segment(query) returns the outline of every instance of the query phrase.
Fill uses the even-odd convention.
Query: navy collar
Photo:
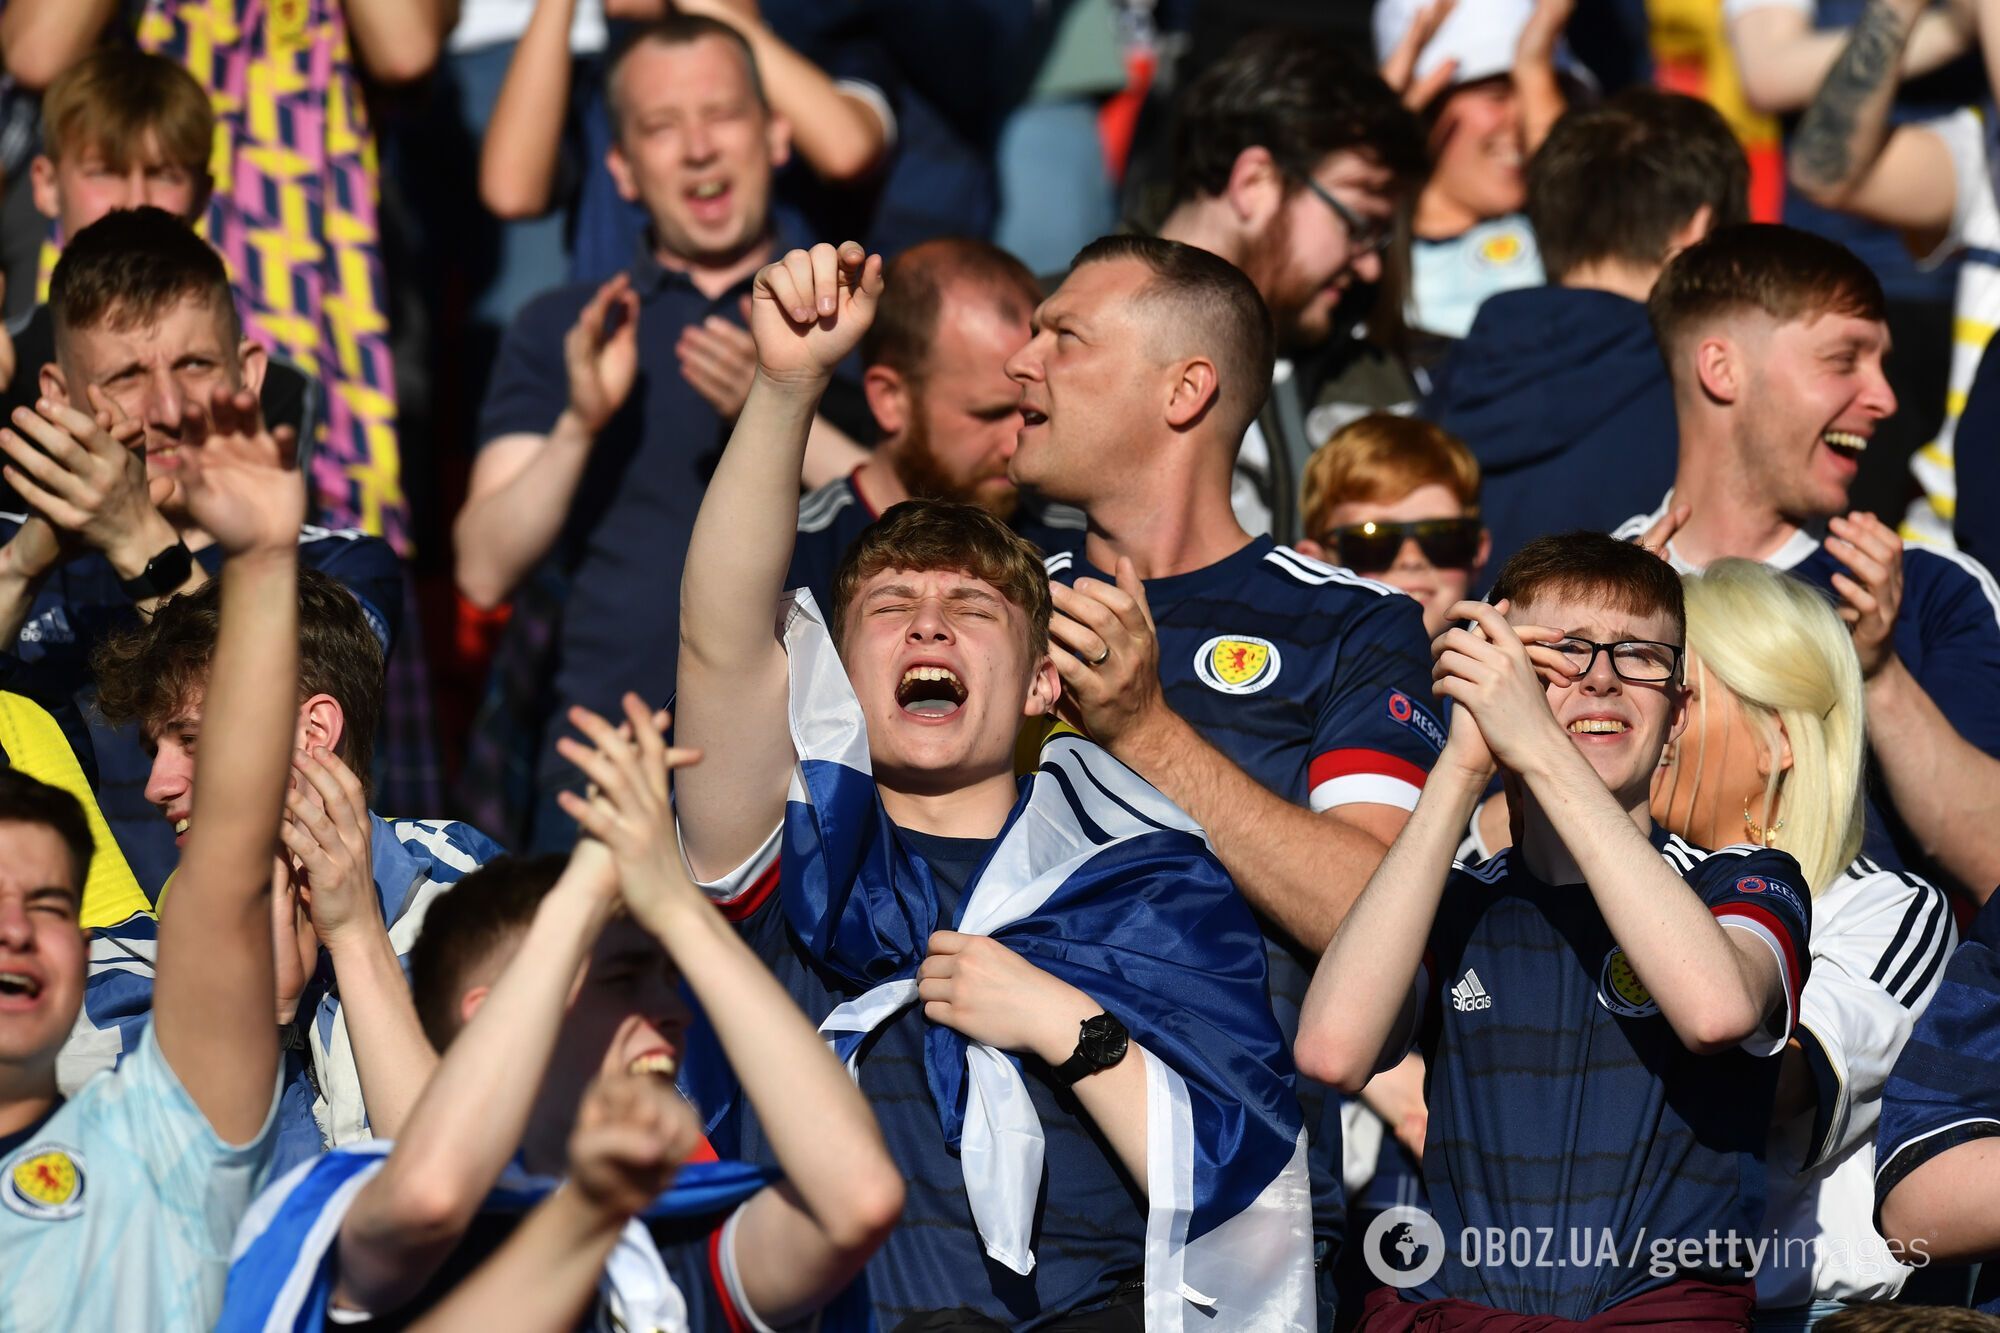
[[[643,301],[668,286],[676,283],[693,290],[693,282],[686,272],[667,267],[658,259],[655,229],[649,224],[635,238],[633,256],[630,272],[634,289]],[[813,241],[799,219],[788,210],[774,207],[768,225],[772,248],[770,258],[775,259],[794,248],[809,248]],[[732,286],[725,297],[747,288],[754,276],[754,272]]]

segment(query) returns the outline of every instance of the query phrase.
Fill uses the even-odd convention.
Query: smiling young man
[[[106,727],[92,714],[89,654],[108,633],[132,625],[164,596],[198,587],[218,566],[222,551],[187,508],[179,480],[186,451],[199,444],[210,424],[206,401],[218,390],[258,392],[268,361],[262,346],[242,335],[222,258],[178,219],[154,207],[109,213],[69,241],[51,288],[57,359],[40,369],[37,407],[17,409],[0,436],[6,479],[31,509],[0,518],[0,677],[59,717],[80,754],[94,751],[103,811],[148,900],[154,900],[179,860],[171,832],[143,793],[151,763],[134,732]],[[299,530],[300,561],[341,581],[355,596],[385,653],[393,644],[402,605],[402,571],[393,550],[379,538],[305,525]],[[87,925],[116,922],[92,913]]]
[[[65,1098],[58,1091],[57,1062],[82,1002],[88,939],[77,918],[89,844],[73,799],[9,774],[0,835],[0,1093],[0,1304],[21,1328],[214,1328],[233,1231],[270,1166],[280,1050],[269,1007],[274,969],[269,903],[271,854],[285,793],[298,656],[295,583],[307,487],[276,440],[255,428],[255,400],[218,392],[207,406],[217,424],[181,470],[189,510],[228,555],[221,572],[221,627],[215,655],[210,755],[194,795],[195,820],[180,881],[159,922],[159,971],[153,1020],[132,1059]]]
[[[1807,233],[1771,224],[1722,228],[1669,263],[1650,298],[1649,311],[1673,383],[1679,431],[1679,461],[1674,486],[1655,514],[1633,518],[1616,535],[1635,538],[1671,509],[1690,511],[1663,553],[1684,571],[1728,555],[1763,561],[1828,592],[1839,602],[1864,670],[1873,761],[1866,854],[1874,861],[1984,896],[1991,887],[1990,813],[1979,804],[2000,780],[2000,598],[1991,573],[1966,555],[1901,540],[1874,516],[1848,511],[1849,493],[1871,436],[1898,405],[1882,369],[1889,347],[1883,291],[1871,271],[1842,246]]]
[[[710,754],[676,792],[689,864],[856,1069],[910,1188],[904,1222],[868,1270],[870,1293],[882,1328],[1279,1329],[1312,1327],[1304,1143],[1252,918],[1194,824],[1151,787],[1075,736],[1050,741],[1034,776],[1017,782],[1014,753],[1023,725],[1049,716],[1062,690],[1048,640],[1049,586],[1038,552],[983,508],[918,500],[892,507],[847,553],[826,609],[780,599],[797,478],[811,414],[831,371],[869,325],[882,289],[878,263],[852,244],[793,252],[758,275],[753,306],[759,375],[701,509],[684,580],[677,740]],[[744,1126],[746,1157],[761,1158],[756,1125]]]
[[[1790,855],[1744,844],[1704,853],[1653,826],[1650,785],[1663,747],[1685,726],[1687,698],[1681,675],[1685,609],[1678,575],[1645,550],[1599,534],[1577,533],[1531,541],[1501,571],[1494,604],[1463,602],[1453,612],[1470,621],[1433,641],[1438,694],[1453,701],[1449,740],[1407,825],[1335,935],[1313,979],[1296,1049],[1302,1069],[1352,1091],[1420,1045],[1428,1063],[1429,1136],[1422,1169],[1444,1253],[1400,1266],[1411,1278],[1372,1296],[1360,1328],[1473,1327],[1496,1311],[1579,1320],[1622,1315],[1690,1331],[1746,1328],[1754,1297],[1745,1247],[1762,1230],[1762,1158],[1781,1056],[1793,1026],[1808,959],[1809,899]],[[1519,819],[1518,845],[1474,870],[1454,865],[1454,849],[1497,764]],[[1467,1262],[1487,1235],[1545,1237],[1550,1262],[1524,1262],[1504,1244],[1490,1261]]]

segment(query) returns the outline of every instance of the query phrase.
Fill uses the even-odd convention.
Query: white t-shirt
[[[147,1330],[151,1333],[212,1329],[221,1307],[234,1230],[270,1172],[278,1084],[274,1078],[272,1108],[258,1134],[245,1145],[229,1145],[218,1137],[170,1067],[149,1024],[140,1045],[116,1071],[97,1075],[0,1163],[0,1324],[23,1330]]]
[[[1883,1088],[1915,1022],[1939,985],[1957,934],[1944,893],[1913,874],[1884,871],[1863,856],[1813,898],[1810,945],[1811,971],[1801,998],[1797,1035],[1821,1093],[1818,1109],[1771,1133],[1767,1155],[1767,1229],[1775,1244],[1755,1278],[1759,1307],[1799,1307],[1813,1301],[1894,1298],[1912,1271],[1897,1260],[1874,1226],[1874,1139]]]

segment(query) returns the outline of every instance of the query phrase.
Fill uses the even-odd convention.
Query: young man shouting
[[[1071,736],[1050,741],[1037,774],[1017,784],[1013,753],[1025,720],[1047,716],[1061,691],[1048,640],[1051,595],[1038,553],[977,507],[914,500],[893,508],[852,547],[835,580],[829,625],[808,598],[780,605],[809,420],[830,373],[871,322],[882,288],[879,261],[823,244],[764,268],[752,288],[758,376],[702,505],[682,586],[679,740],[713,756],[681,784],[677,800],[690,864],[856,1068],[910,1189],[906,1217],[867,1274],[882,1327],[1021,1327],[1267,1329],[1310,1328],[1310,1214],[1297,1100],[1269,1004],[1257,927],[1198,828],[1166,799],[1096,747]],[[757,879],[783,847],[779,893]],[[748,1124],[744,1155],[760,1160],[760,1126]]]
[[[1645,549],[1581,532],[1530,542],[1501,571],[1496,605],[1462,602],[1451,613],[1472,622],[1433,641],[1437,693],[1453,702],[1448,743],[1410,820],[1331,942],[1309,992],[1297,1048],[1302,1070],[1352,1090],[1420,1044],[1430,1067],[1430,1132],[1422,1165],[1443,1252],[1371,1297],[1360,1328],[1471,1327],[1499,1312],[1581,1321],[1610,1312],[1680,1329],[1746,1328],[1754,1299],[1747,1246],[1763,1228],[1762,1160],[1779,1066],[1808,966],[1809,897],[1789,854],[1743,845],[1703,853],[1652,825],[1649,787],[1663,747],[1686,723],[1683,600],[1678,575]],[[1474,870],[1453,866],[1453,849],[1497,765],[1520,823],[1514,848]],[[1545,1236],[1547,1263],[1506,1251],[1487,1264],[1462,1261],[1474,1236]]]

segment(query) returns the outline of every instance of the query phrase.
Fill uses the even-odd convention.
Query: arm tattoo
[[[1831,186],[1848,183],[1857,166],[1853,159],[1861,104],[1880,94],[1886,83],[1895,78],[1907,37],[1902,20],[1884,0],[1870,0],[1821,88],[1801,120],[1793,138],[1791,152],[1803,175],[1816,183]],[[1887,127],[1885,123],[1873,127],[1878,135]]]

